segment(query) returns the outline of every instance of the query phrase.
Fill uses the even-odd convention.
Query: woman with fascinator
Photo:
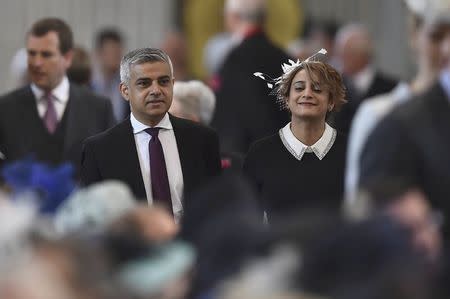
[[[333,111],[338,111],[345,102],[345,89],[340,74],[328,64],[316,60],[317,56],[327,52],[323,49],[316,54],[302,62],[290,61],[290,64],[283,64],[283,75],[275,80],[261,73],[255,73],[256,76],[268,81],[268,85],[273,91],[283,108],[288,109],[292,120],[276,134],[257,141],[251,147],[244,161],[244,170],[259,193],[262,204],[269,221],[273,222],[290,214],[310,208],[324,208],[333,211],[338,209],[343,193],[346,147],[345,138],[327,123],[327,118]]]

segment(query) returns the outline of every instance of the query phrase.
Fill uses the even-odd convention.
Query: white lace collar
[[[287,150],[293,155],[296,159],[301,160],[305,152],[313,152],[321,161],[331,148],[335,141],[336,137],[336,130],[330,126],[326,123],[325,129],[323,134],[317,142],[311,146],[307,146],[297,139],[292,132],[290,126],[289,122],[286,126],[279,130],[279,134],[282,141]]]

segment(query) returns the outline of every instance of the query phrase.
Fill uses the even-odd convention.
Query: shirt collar
[[[450,102],[450,71],[446,69],[447,70],[442,71],[439,78],[440,83],[445,92],[446,96],[447,94],[447,98]]]
[[[144,124],[139,121],[134,117],[133,113],[130,114],[130,119],[134,134],[137,134],[143,131],[148,128],[150,128],[151,127],[145,124]],[[162,120],[155,126],[153,127],[158,127],[163,129],[165,130],[169,130],[173,129],[168,113],[166,113]]]
[[[280,138],[287,149],[299,160],[301,160],[305,152],[313,152],[321,161],[331,148],[334,143],[336,136],[336,130],[330,126],[326,122],[324,132],[320,139],[316,143],[311,146],[307,146],[297,139],[292,132],[290,127],[291,123],[289,123],[279,131]]]
[[[395,102],[401,103],[411,98],[412,94],[412,92],[410,86],[405,82],[399,82],[397,85],[391,92],[392,97]]]
[[[352,75],[352,80],[355,87],[361,94],[365,93],[369,88],[375,76],[375,71],[373,67],[374,66],[369,65],[368,66],[353,76]]]
[[[68,101],[69,97],[69,90],[70,86],[68,78],[65,76],[62,80],[59,85],[54,88],[51,92],[51,93],[56,100],[62,103],[66,103]],[[33,83],[32,82],[31,87],[32,91],[37,101],[41,100],[44,95],[44,90],[43,90]]]

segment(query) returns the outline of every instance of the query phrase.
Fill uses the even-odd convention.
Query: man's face
[[[148,62],[141,64],[132,65],[130,68],[130,81],[128,85],[121,83],[120,87],[123,97],[130,102],[131,110],[134,116],[141,122],[150,126],[156,126],[164,116],[171,106],[173,95],[173,86],[174,80],[169,66],[166,62]]]
[[[28,67],[29,76],[32,82],[45,91],[50,91],[58,85],[66,74],[66,70],[70,67],[72,59],[72,50],[64,54],[61,53],[59,47],[59,39],[56,32],[50,31],[46,35],[39,37],[30,34],[27,39]]]
[[[435,26],[434,26],[432,30],[432,35],[433,35],[435,39],[439,39],[441,41],[440,45],[441,55],[444,62],[445,67],[449,70],[450,70],[450,24],[440,24]]]

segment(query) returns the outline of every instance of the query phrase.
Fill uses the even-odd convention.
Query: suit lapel
[[[111,149],[111,163],[116,163],[117,167],[116,173],[121,174],[118,176],[125,178],[130,187],[135,193],[136,196],[140,198],[146,198],[146,193],[142,175],[137,151],[130,119],[128,118],[117,126],[117,132],[112,138],[114,139],[115,149]]]

